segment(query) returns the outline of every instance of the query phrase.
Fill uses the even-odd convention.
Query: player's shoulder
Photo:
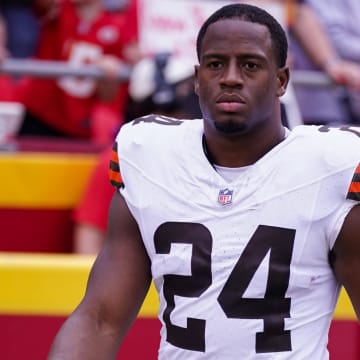
[[[325,142],[334,141],[338,142],[349,141],[353,143],[360,142],[360,127],[348,124],[350,125],[335,126],[327,125],[300,125],[293,128],[291,132],[294,136],[307,138],[308,140]]]
[[[360,127],[349,125],[336,127],[332,126],[318,126],[300,125],[291,130],[290,137],[303,153],[314,158],[320,157],[326,159],[333,159],[330,161],[339,166],[341,162],[354,161],[360,162]]]
[[[162,115],[153,114],[149,114],[138,118],[136,118],[122,126],[125,128],[132,128],[139,132],[142,131],[153,131],[153,129],[160,131],[166,129],[167,126],[171,127],[174,126],[180,126],[185,120],[170,117]]]
[[[158,115],[153,114],[137,118],[128,123],[124,124],[121,128],[117,136],[116,140],[122,148],[149,146],[149,145],[154,149],[160,146],[165,149],[168,146],[173,146],[177,141],[181,141],[183,139],[184,135],[191,127],[198,126],[200,120],[184,120]]]
[[[186,145],[187,135],[196,131],[202,131],[202,120],[198,119],[192,120],[182,120],[156,115],[150,115],[141,117],[123,125],[120,129],[114,143],[110,172],[114,172],[110,178],[113,184],[118,187],[123,185],[122,176],[120,173],[120,164],[122,164],[121,173],[127,173],[126,169],[135,169],[144,173],[154,173],[161,174],[165,168],[172,164],[174,159],[179,159],[179,155],[184,151]]]

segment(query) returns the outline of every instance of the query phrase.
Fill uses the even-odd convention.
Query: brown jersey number
[[[290,317],[290,311],[291,299],[286,297],[290,274],[290,267],[296,230],[284,228],[260,225],[254,233],[243,251],[221,291],[217,300],[227,317],[234,319],[263,319],[264,325],[264,331],[256,333],[256,353],[262,353],[291,351],[291,331],[285,330],[284,319]],[[175,296],[194,298],[198,297],[209,288],[212,283],[211,260],[212,244],[213,240],[210,232],[204,225],[195,223],[167,222],[159,226],[154,237],[155,247],[157,254],[169,254],[172,244],[183,243],[192,245],[191,264],[191,276],[168,274],[164,275],[163,293],[167,304],[163,314],[163,320],[166,325],[168,342],[177,347],[195,351],[205,352],[205,335],[206,319],[187,318],[187,327],[182,327],[172,324],[170,316],[175,307]],[[247,298],[243,296],[256,271],[265,257],[270,252],[268,276],[264,298]]]

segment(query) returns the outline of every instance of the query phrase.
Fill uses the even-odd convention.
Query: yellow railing
[[[75,206],[79,200],[89,176],[96,162],[97,154],[46,153],[17,152],[13,153],[9,152],[0,154],[1,176],[0,199],[0,207],[5,208],[71,208]]]
[[[0,255],[0,281],[1,285],[0,306],[0,314],[52,315],[66,315],[70,313],[80,301],[84,293],[90,268],[94,260],[93,256],[65,254],[35,254],[2,252]],[[158,304],[157,296],[152,285],[140,312],[140,316],[147,317],[155,317],[157,312]]]
[[[0,256],[0,281],[1,285],[0,306],[0,314],[29,315],[68,315],[80,301],[84,293],[90,268],[94,260],[93,256],[65,254],[42,254],[8,253],[2,252]],[[343,289],[333,318],[343,320],[355,320],[355,314],[345,290]],[[156,317],[158,306],[158,297],[152,285],[138,316],[145,317]]]

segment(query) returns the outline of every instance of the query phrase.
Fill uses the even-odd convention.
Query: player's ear
[[[194,90],[195,94],[199,95],[199,88],[198,77],[199,65],[195,65],[194,68]]]
[[[290,75],[288,66],[284,66],[284,67],[278,69],[277,72],[277,96],[280,97],[284,95],[286,91],[289,81]]]

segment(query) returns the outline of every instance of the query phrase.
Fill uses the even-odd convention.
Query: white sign
[[[138,0],[139,7],[138,9],[140,29],[139,30],[140,46],[146,55],[150,55],[157,52],[168,51],[184,56],[189,57],[197,63],[196,52],[196,40],[197,34],[202,24],[211,14],[224,5],[238,2],[240,1],[208,0]],[[245,1],[262,7],[271,13],[279,22],[283,23],[284,7],[277,3],[261,0]]]

